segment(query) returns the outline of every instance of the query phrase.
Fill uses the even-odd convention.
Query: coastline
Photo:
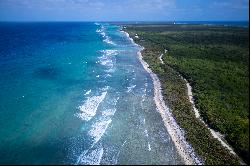
[[[133,39],[131,38],[127,32],[123,31],[121,32],[124,32],[129,39],[136,45],[141,48],[137,53],[139,60],[141,63],[143,67],[150,75],[152,79],[154,87],[154,98],[157,109],[159,112],[163,120],[165,126],[178,152],[183,159],[186,165],[192,165],[196,164],[199,165],[203,164],[203,163],[195,153],[193,148],[192,147],[186,140],[185,135],[184,137],[184,132],[179,126],[173,116],[169,108],[167,107],[163,98],[160,80],[159,79],[157,75],[149,68],[149,66],[143,59],[141,52],[144,48],[141,46],[135,43]]]
[[[245,165],[248,161],[249,147],[248,135],[249,137],[248,128],[247,109],[247,91],[242,90],[247,88],[246,85],[247,77],[240,77],[237,73],[243,74],[248,72],[245,67],[247,66],[246,61],[247,50],[245,46],[241,48],[235,47],[235,52],[239,53],[239,62],[231,64],[234,60],[234,54],[228,51],[227,47],[219,48],[215,53],[213,48],[215,48],[222,43],[217,40],[227,41],[226,37],[227,33],[223,32],[228,28],[221,27],[218,29],[222,34],[218,38],[213,38],[214,29],[207,27],[201,27],[211,39],[211,48],[206,47],[207,41],[203,43],[204,33],[199,31],[194,31],[197,35],[197,40],[201,41],[201,45],[193,40],[193,36],[188,34],[190,29],[196,30],[196,26],[182,26],[176,27],[171,25],[167,26],[131,25],[129,24],[122,29],[128,32],[135,42],[146,49],[142,51],[143,59],[149,64],[150,68],[160,79],[162,86],[162,94],[167,105],[170,109],[179,126],[183,129],[187,140],[192,146],[197,154],[205,164]],[[205,117],[202,116],[200,108],[196,114],[189,96],[188,91],[193,93],[193,99],[195,99],[196,85],[195,87],[191,84],[194,80],[197,85],[197,94],[200,97],[199,104],[204,110]],[[236,34],[230,44],[237,45],[234,40],[246,44],[248,38],[246,29],[240,29],[246,40],[241,40]],[[228,63],[217,61],[217,58],[225,58],[217,54],[219,50],[228,54]],[[232,94],[229,89],[218,89],[218,87],[225,87],[231,87],[233,91],[241,92],[242,95]],[[181,76],[188,77],[193,89],[188,89],[187,84]],[[222,144],[219,138],[230,146],[238,154],[236,155],[230,150]],[[234,106],[245,115],[238,112],[230,112]],[[236,72],[233,67],[241,67],[242,64],[243,69]],[[234,35],[234,28],[229,28],[228,32]],[[201,114],[200,116],[207,125],[200,120],[197,113]],[[168,49],[171,51],[165,56],[160,55],[166,53]],[[230,78],[229,81],[223,82],[224,78]],[[165,65],[162,65],[161,60],[164,60]],[[194,105],[198,108],[196,99]],[[139,33],[139,38],[134,37]],[[222,96],[226,98],[218,98],[216,98]],[[236,102],[232,105],[229,104],[233,102]],[[201,51],[199,48],[205,48]],[[226,104],[233,107],[227,107]],[[214,132],[209,129],[210,126]],[[214,62],[210,64],[210,60]],[[205,120],[208,119],[209,123]]]

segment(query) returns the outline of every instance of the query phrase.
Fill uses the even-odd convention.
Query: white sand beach
[[[156,74],[151,71],[153,70],[150,69],[148,64],[143,60],[141,52],[144,48],[135,43],[137,45],[142,48],[137,54],[140,61],[144,68],[150,75],[153,81],[154,87],[154,98],[156,106],[163,120],[165,126],[180,155],[184,160],[186,165],[192,165],[196,164],[199,165],[203,164],[203,163],[195,153],[191,145],[187,142],[183,131],[179,126],[175,120],[170,110],[166,105],[163,99],[161,85],[160,81]],[[129,33],[125,32],[124,33],[129,37]],[[133,42],[134,42],[132,38],[129,39]]]

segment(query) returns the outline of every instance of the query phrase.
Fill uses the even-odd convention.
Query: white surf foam
[[[94,141],[93,140],[93,145],[97,143],[99,141],[106,131],[109,125],[112,121],[112,117],[113,117],[116,111],[116,106],[117,102],[119,99],[119,97],[116,98],[107,100],[106,105],[107,108],[103,107],[106,109],[102,110],[102,115],[97,121],[92,124],[91,128],[88,132],[89,136],[91,136]]]
[[[103,88],[100,89],[103,91],[107,91],[110,87],[111,86],[106,86]]]
[[[106,35],[105,30],[106,29],[102,26],[101,25],[101,29],[97,29],[96,32],[100,34],[104,39],[103,38],[103,42],[106,42],[108,44],[115,45],[117,44],[113,42],[110,37]]]
[[[111,109],[106,109],[106,110],[102,112],[102,115],[106,117],[111,116],[113,116],[115,114],[116,110],[115,108]]]
[[[108,117],[113,118],[111,117],[115,114],[116,110],[116,105],[120,97],[116,97],[118,98],[114,98],[108,101],[107,102],[107,107],[109,107],[104,110],[103,110],[102,114],[104,118],[105,116],[107,118]]]
[[[98,142],[101,138],[105,132],[108,126],[111,122],[112,120],[110,119],[106,120],[102,119],[104,120],[100,120],[93,124],[90,131],[88,133],[94,140],[94,144]]]
[[[91,93],[91,89],[87,91],[84,95],[87,95]]]
[[[151,151],[151,146],[149,142],[148,143],[148,150]]]
[[[114,56],[118,54],[118,50],[101,50],[100,52],[104,53],[103,54],[100,58],[99,56],[99,60],[98,62],[102,65],[108,67],[106,71],[105,69],[106,72],[111,73],[115,71],[114,65],[115,63],[115,58]]]
[[[113,42],[109,36],[105,36],[105,38],[106,39],[102,40],[108,44],[115,45],[117,44]]]
[[[109,74],[107,74],[103,77],[107,78],[108,77],[113,77]]]
[[[96,31],[97,33],[101,33],[101,29],[97,29]]]
[[[106,49],[108,50],[101,50],[101,52],[105,53],[107,55],[117,55],[118,54],[118,50],[110,49],[111,50]]]
[[[136,86],[137,85],[133,85],[129,87],[126,88],[128,89],[127,92],[131,92]]]
[[[77,164],[88,165],[100,165],[100,164],[103,154],[104,151],[102,147],[98,148],[97,148],[93,150],[89,153],[85,155],[81,155],[78,160]]]
[[[94,117],[98,108],[99,104],[103,101],[107,93],[107,91],[103,92],[100,96],[96,96],[90,97],[85,101],[83,105],[79,106],[79,110],[82,112],[79,113],[75,115],[83,120],[88,121]]]
[[[148,135],[148,132],[147,129],[145,128],[144,132],[146,137],[147,137],[148,150],[151,151],[151,146],[149,141],[149,135]],[[144,119],[145,120],[145,119]],[[145,121],[144,122],[145,122]]]
[[[99,33],[103,36],[101,37],[104,37],[106,36],[105,32],[99,31],[102,33]]]
[[[115,69],[116,68],[111,68],[107,70],[104,70],[109,73],[114,73]]]
[[[100,59],[99,63],[102,65],[107,66],[111,66],[112,68],[113,65],[112,60],[107,57],[100,57]]]
[[[148,137],[148,132],[146,128],[144,131],[146,137]]]
[[[97,29],[96,32],[100,34],[101,35],[103,36],[101,37],[105,37],[106,35],[104,31],[105,29],[103,26],[102,24],[101,29]]]

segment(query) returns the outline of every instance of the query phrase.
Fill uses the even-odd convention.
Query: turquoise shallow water
[[[160,115],[157,111],[153,99],[153,85],[148,73],[144,70],[137,57],[138,47],[133,44],[119,28],[121,27],[107,24],[89,23],[0,23],[0,71],[1,75],[0,86],[1,90],[0,97],[0,164],[183,164],[182,160],[178,154],[165,128]]]

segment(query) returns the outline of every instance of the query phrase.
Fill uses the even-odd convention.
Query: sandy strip
[[[162,59],[163,54],[162,53],[159,57],[159,58],[161,62],[161,64],[164,64],[164,61]]]
[[[186,79],[180,75],[179,75],[186,83],[187,88],[188,92],[188,96],[189,100],[192,105],[193,110],[196,118],[200,120],[209,130],[213,137],[218,140],[221,144],[223,146],[230,151],[230,153],[239,157],[234,151],[232,147],[228,144],[224,138],[224,136],[219,132],[217,132],[208,126],[201,117],[199,111],[196,107],[194,101],[193,95],[192,92],[192,88]],[[162,59],[163,54],[161,54],[159,58],[161,63],[161,64],[165,64],[163,60]],[[240,162],[244,165],[245,164],[242,159]],[[165,49],[165,54],[168,50]]]
[[[189,100],[192,104],[193,109],[196,117],[197,118],[203,123],[204,123],[206,127],[207,127],[214,138],[218,140],[221,144],[223,146],[230,151],[230,153],[238,157],[240,161],[241,166],[242,165],[246,165],[246,164],[234,151],[232,147],[228,144],[224,138],[223,134],[222,134],[219,132],[217,132],[211,128],[206,124],[202,118],[199,113],[199,111],[196,107],[194,101],[193,95],[192,92],[192,88],[186,79],[184,78],[180,75],[179,75],[186,83],[187,88],[188,90],[188,94]]]
[[[142,58],[142,56],[140,52],[138,52],[139,59],[142,64],[144,68],[150,75],[153,81],[154,87],[154,98],[156,106],[162,117],[164,122],[164,124],[174,143],[179,153],[182,157],[187,165],[199,164],[203,164],[201,162],[195,154],[194,150],[193,149],[186,141],[184,134],[182,130],[178,125],[173,117],[172,113],[171,113],[169,108],[166,105],[163,99],[160,80],[159,79],[156,74],[152,72],[148,65]]]
[[[227,142],[222,140],[223,139],[224,139],[223,135],[219,132],[217,132],[210,128],[203,120],[200,115],[199,111],[195,106],[194,99],[192,91],[192,87],[190,85],[187,80],[180,75],[179,75],[186,83],[186,84],[188,91],[188,96],[189,100],[192,105],[194,111],[195,117],[201,121],[203,123],[204,123],[209,130],[213,137],[219,140],[222,145],[223,146],[229,150],[232,154],[236,155],[236,154],[233,149]],[[164,63],[162,59],[163,54],[161,54],[159,58],[161,62],[161,64],[165,64]],[[168,50],[165,49],[165,54]]]
[[[213,137],[215,138],[226,148],[233,154],[236,155],[236,154],[229,144],[225,141],[221,140],[224,139],[223,135],[219,132],[217,132],[209,127],[203,120],[200,115],[198,110],[195,105],[193,96],[192,92],[192,88],[186,79],[181,76],[182,78],[186,83],[186,85],[188,90],[188,94],[189,100],[192,104],[193,109],[196,117],[197,118],[203,123],[206,125],[206,126],[210,131]]]
[[[200,165],[204,163],[198,157],[195,153],[193,148],[192,147],[186,140],[184,135],[184,131],[179,127],[174,118],[170,110],[166,105],[161,92],[162,90],[160,81],[156,74],[151,71],[153,70],[150,69],[148,64],[144,61],[142,57],[141,52],[144,48],[135,43],[134,42],[132,38],[129,39],[135,44],[142,48],[137,54],[140,61],[144,68],[150,75],[153,81],[154,89],[154,98],[157,109],[159,112],[163,120],[165,126],[168,132],[180,155],[183,159],[186,165],[192,165],[196,164]],[[128,33],[123,31],[128,37],[130,37]]]
[[[192,92],[192,88],[186,79],[184,78],[180,75],[179,75],[186,83],[186,84],[188,91],[188,97],[190,102],[191,102],[195,115],[195,117],[199,119],[210,131],[213,137],[215,138],[226,148],[233,154],[236,155],[236,154],[229,144],[225,141],[222,140],[224,140],[224,136],[219,132],[217,132],[209,127],[203,120],[200,115],[198,110],[195,105],[193,96]],[[165,64],[163,60],[162,59],[163,54],[161,54],[159,58],[161,62],[161,64]],[[165,49],[165,54],[168,50]]]

